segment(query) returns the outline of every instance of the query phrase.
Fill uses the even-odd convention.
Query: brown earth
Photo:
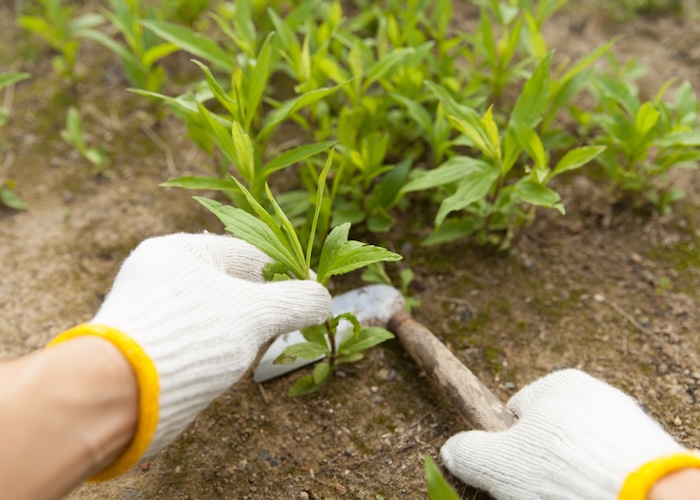
[[[511,253],[502,254],[461,243],[429,250],[415,244],[426,230],[411,225],[395,244],[417,275],[412,292],[423,301],[415,316],[431,328],[504,401],[522,386],[559,367],[578,367],[630,393],[681,443],[700,448],[700,344],[698,311],[700,191],[696,172],[679,177],[689,196],[670,216],[650,215],[609,203],[605,187],[578,175],[559,185],[569,214],[563,218],[544,211]],[[53,76],[44,54],[25,43],[12,25],[12,11],[0,6],[0,32],[5,70],[19,55],[34,62],[13,65],[34,73],[33,79],[15,88],[10,124],[0,130],[0,174],[15,179],[30,209],[23,213],[0,209],[0,359],[9,359],[37,349],[62,330],[92,317],[125,256],[145,237],[177,231],[221,230],[184,191],[159,188],[159,181],[187,173],[203,173],[207,159],[184,139],[184,131],[172,118],[157,126],[150,122],[140,99],[124,93],[116,67],[94,74],[74,90]],[[81,485],[69,499],[375,498],[426,498],[422,466],[425,453],[435,456],[445,439],[466,426],[441,399],[395,340],[372,351],[364,361],[350,367],[321,394],[295,400],[284,395],[295,375],[257,386],[245,378],[212,404],[176,442],[148,462],[109,483]],[[616,34],[625,35],[615,48],[621,57],[635,56],[652,69],[641,88],[650,95],[668,78],[688,79],[699,89],[700,28],[690,19],[637,19],[620,25],[582,6],[556,16],[546,34],[557,51],[577,57]],[[79,105],[85,117],[89,140],[108,145],[114,156],[111,176],[93,177],[90,166],[59,138],[67,104]],[[485,498],[489,496],[456,483],[463,498]],[[356,285],[340,281],[339,289]],[[413,221],[428,216],[414,212]]]

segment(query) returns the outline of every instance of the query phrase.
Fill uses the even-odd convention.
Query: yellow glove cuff
[[[688,452],[661,457],[645,464],[635,471],[630,474],[625,481],[619,494],[618,500],[646,500],[649,492],[654,485],[662,478],[667,475],[678,470],[686,468],[700,468],[700,455]]]
[[[117,460],[104,470],[91,477],[89,481],[105,481],[113,478],[125,472],[139,461],[148,448],[155,433],[159,417],[159,395],[160,389],[157,371],[151,359],[133,339],[119,330],[107,326],[84,323],[64,332],[47,344],[47,348],[82,336],[95,336],[103,338],[115,345],[128,360],[137,378],[139,390],[139,416],[135,433],[130,444]]]

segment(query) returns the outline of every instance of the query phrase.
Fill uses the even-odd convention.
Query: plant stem
[[[335,332],[328,320],[326,320],[325,325],[327,330],[330,343],[331,352],[329,358],[329,365],[333,368],[335,363],[336,357],[336,345]]]

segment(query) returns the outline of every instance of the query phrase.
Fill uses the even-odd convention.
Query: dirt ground
[[[628,392],[683,445],[700,448],[700,318],[698,309],[700,272],[700,178],[691,170],[677,179],[689,194],[670,216],[651,215],[608,203],[605,186],[576,175],[559,186],[569,213],[564,218],[544,211],[510,254],[504,255],[463,243],[425,250],[416,243],[425,230],[407,223],[394,244],[417,275],[412,292],[423,301],[415,316],[429,327],[504,401],[522,386],[555,369],[576,366]],[[29,208],[28,212],[0,211],[0,359],[10,359],[39,348],[59,332],[92,317],[125,256],[145,237],[179,231],[222,230],[183,190],[160,188],[157,184],[176,175],[204,172],[205,157],[184,139],[183,127],[169,117],[159,126],[149,123],[140,98],[124,93],[116,64],[92,75],[75,90],[56,80],[39,48],[28,48],[12,22],[11,9],[0,5],[1,67],[28,70],[35,75],[4,100],[13,107],[10,123],[0,130],[0,167],[2,175],[15,179]],[[247,377],[214,402],[178,440],[159,455],[112,482],[80,485],[69,499],[238,499],[301,498],[424,499],[423,455],[436,455],[445,439],[466,425],[441,399],[395,340],[371,351],[366,359],[348,368],[321,394],[294,399],[285,395],[294,375],[257,386]],[[579,56],[613,36],[624,35],[614,50],[622,57],[635,56],[652,69],[641,88],[651,94],[668,78],[688,79],[700,90],[700,28],[693,20],[659,17],[616,24],[599,11],[580,6],[557,15],[545,33],[559,55]],[[100,177],[59,138],[67,103],[79,105],[85,117],[90,138],[108,145],[114,156],[112,176]],[[464,499],[490,498],[455,481]],[[404,220],[428,219],[417,207]],[[458,11],[458,22],[470,23],[469,14]],[[337,283],[340,289],[355,285],[357,280]],[[21,56],[34,62],[10,65]]]

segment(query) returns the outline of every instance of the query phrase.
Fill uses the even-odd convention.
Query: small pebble
[[[266,461],[270,460],[271,456],[270,452],[267,450],[260,450],[258,454],[258,460],[262,461]]]
[[[594,294],[593,297],[597,302],[604,302],[605,300],[605,296],[601,294]]]
[[[379,389],[378,388],[377,386],[371,386],[370,389],[372,393],[377,393]]]
[[[344,454],[348,457],[354,456],[351,448],[346,448],[344,452]]]
[[[148,471],[150,468],[150,462],[146,461],[147,462],[143,462],[140,467],[142,471]]]
[[[340,378],[345,378],[347,375],[347,373],[342,370],[337,370],[335,374],[335,376],[339,377]]]
[[[516,387],[515,383],[509,381],[504,383],[504,388],[508,390],[512,390],[516,388]]]
[[[676,416],[673,422],[677,426],[681,426],[682,424],[682,419],[678,416]]]
[[[382,396],[378,395],[376,395],[373,399],[373,403],[376,404],[380,404],[384,401]]]
[[[336,491],[340,496],[344,496],[347,492],[347,489],[343,486],[340,484],[338,482],[335,486]]]
[[[273,458],[272,457],[269,461],[269,464],[273,467],[279,466],[280,464],[281,463],[277,460]]]
[[[391,381],[396,380],[396,379],[398,375],[397,371],[393,369],[389,371],[388,379],[386,380]],[[698,378],[700,378],[699,376]]]
[[[302,491],[299,495],[298,498],[300,500],[309,500],[310,497],[309,496],[307,492]]]
[[[244,471],[246,468],[247,464],[247,460],[243,459],[245,460],[241,460],[237,465],[237,470],[240,471]]]
[[[181,466],[177,465],[175,469],[175,473],[180,473],[182,469],[181,470]]]

